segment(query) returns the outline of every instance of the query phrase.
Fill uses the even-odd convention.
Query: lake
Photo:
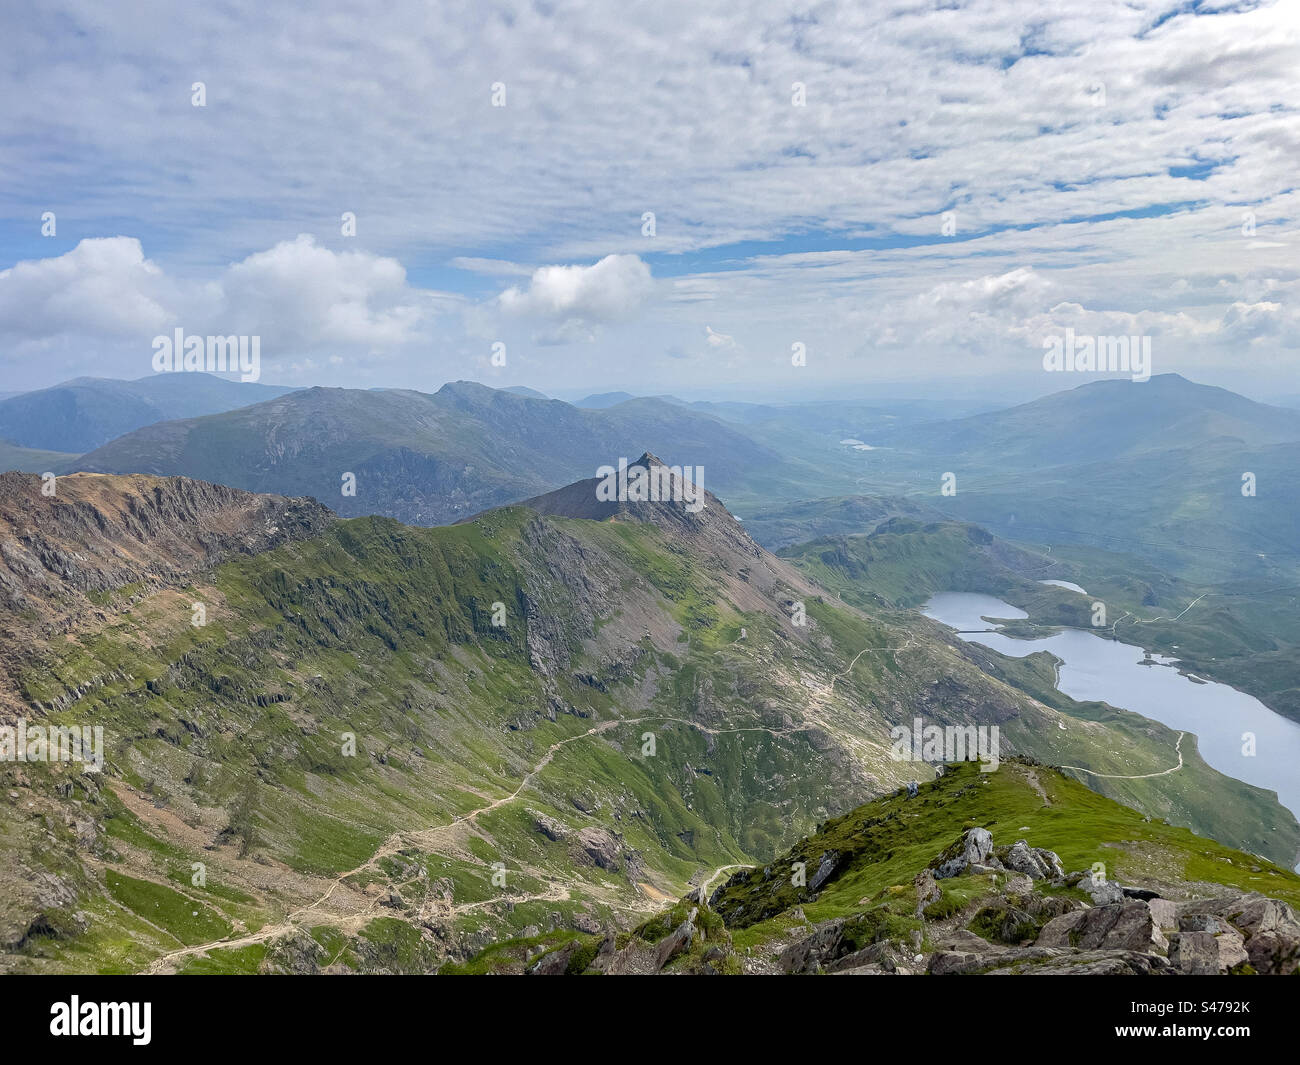
[[[998,632],[972,631],[997,628],[996,623],[984,619],[1024,619],[1026,613],[993,596],[971,593],[939,593],[922,607],[923,614],[958,630],[962,639],[977,642],[1010,657],[1023,657],[1038,651],[1048,651],[1061,660],[1057,686],[1062,693],[1081,701],[1096,700],[1143,715],[1176,729],[1196,734],[1201,758],[1218,771],[1257,786],[1276,791],[1282,804],[1300,819],[1300,725],[1276,714],[1253,697],[1221,683],[1192,680],[1178,672],[1169,659],[1154,654],[1150,660],[1157,665],[1141,665],[1146,653],[1139,647],[1104,638],[1087,630],[1067,629],[1046,639],[1015,639]],[[1254,732],[1257,752],[1253,757],[1242,755],[1244,732]],[[1170,765],[1177,764],[1171,749]]]

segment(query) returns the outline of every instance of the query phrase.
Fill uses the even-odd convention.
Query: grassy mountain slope
[[[76,458],[75,454],[21,447],[0,439],[0,470],[13,470],[32,473],[42,473],[60,468],[67,462]]]
[[[60,479],[60,497],[42,501],[37,478],[8,477],[30,500],[4,520],[45,532],[46,548],[8,570],[7,626],[36,626],[43,636],[6,663],[11,695],[5,719],[104,726],[106,763],[102,775],[55,763],[0,766],[6,815],[0,825],[0,966],[11,971],[424,971],[514,933],[633,922],[717,871],[775,853],[818,823],[929,769],[889,758],[889,727],[896,722],[999,723],[1004,750],[1121,773],[1165,768],[1174,750],[1171,731],[1116,712],[1063,713],[994,679],[937,625],[886,608],[862,612],[826,599],[800,573],[756,546],[714,497],[698,516],[661,504],[627,505],[603,522],[508,507],[456,526],[413,529],[379,517],[286,528],[282,515],[317,513],[304,501],[271,500],[184,481],[76,475]],[[1300,828],[1267,796],[1211,772],[1191,752],[1184,772],[1155,781],[1142,797],[1146,811],[1242,839],[1297,840]],[[172,537],[171,568],[134,555],[135,536],[164,524]],[[206,625],[192,625],[194,603],[205,605]],[[800,602],[809,623],[791,623]]]
[[[509,973],[544,966],[551,956],[568,962],[548,971],[766,973],[807,970],[807,958],[819,958],[832,967],[920,971],[942,950],[985,951],[988,962],[1009,944],[1032,942],[1050,919],[1090,901],[1077,887],[1012,882],[1008,873],[974,869],[927,885],[924,872],[971,828],[985,828],[1002,847],[1016,840],[1058,853],[1065,870],[1092,870],[1100,863],[1107,879],[1159,895],[1170,903],[1242,892],[1300,905],[1300,875],[1152,818],[1097,794],[1056,770],[1029,762],[1011,760],[987,775],[970,763],[951,765],[943,777],[921,786],[916,797],[899,794],[876,799],[827,822],[780,854],[773,854],[694,895],[603,945],[599,935],[554,934],[494,944],[467,963],[447,965],[448,972]],[[665,949],[670,933],[693,913],[696,937],[674,957]],[[822,868],[830,871],[816,886],[808,882]],[[1067,967],[1096,959],[1065,957]],[[791,874],[801,866],[807,872],[801,881]],[[1042,962],[1026,950],[1021,958]]]

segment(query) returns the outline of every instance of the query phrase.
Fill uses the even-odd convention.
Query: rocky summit
[[[1079,786],[1049,768],[1022,760],[1004,766],[1006,777],[995,781],[965,766],[952,768],[932,784],[867,804],[824,826],[777,860],[736,873],[709,894],[704,884],[676,905],[630,931],[536,939],[493,947],[455,971],[627,974],[1050,975],[1300,975],[1300,877],[1239,853],[1234,855],[1097,797],[1086,809],[1072,808]],[[988,823],[967,828],[925,861],[927,841],[972,813]],[[998,842],[1011,823],[1022,821],[1017,829],[1046,840],[1055,832],[1066,855],[1023,838]],[[1122,828],[1123,842],[1102,842],[1107,828]],[[1080,856],[1096,858],[1087,869],[1065,870]]]

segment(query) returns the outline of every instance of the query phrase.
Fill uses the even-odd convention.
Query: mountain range
[[[991,673],[984,652],[913,612],[871,602],[851,607],[754,542],[713,493],[696,514],[669,500],[589,509],[590,484],[573,486],[451,526],[418,529],[380,516],[340,520],[312,500],[259,495],[184,478],[82,474],[63,475],[52,498],[31,475],[0,477],[0,626],[6,650],[0,712],[53,726],[94,722],[104,729],[104,771],[80,774],[64,763],[7,764],[0,965],[7,971],[423,971],[543,926],[587,933],[633,924],[728,868],[763,862],[826,820],[935,769],[891,756],[891,728],[919,717],[942,726],[999,726],[1003,753],[1120,775],[1111,791],[1147,813],[1284,862],[1300,849],[1300,826],[1272,795],[1213,772],[1185,739],[1178,774],[1163,774],[1176,746],[1171,729],[1107,707],[1057,708]]]
[[[140,428],[65,465],[68,470],[190,476],[252,490],[314,496],[343,515],[384,514],[414,524],[441,524],[591,475],[599,464],[637,457],[647,447],[674,464],[704,465],[710,484],[721,488],[781,470],[783,461],[777,453],[722,422],[658,400],[633,400],[606,411],[585,411],[559,401],[520,395],[462,381],[430,394],[399,390],[369,391],[310,388],[227,413]],[[355,495],[343,495],[343,474],[355,476]]]
[[[89,451],[125,433],[158,422],[224,412],[288,393],[288,387],[230,381],[210,374],[158,374],[132,381],[82,377],[39,391],[15,394],[0,400],[0,439],[24,448],[77,454]]]

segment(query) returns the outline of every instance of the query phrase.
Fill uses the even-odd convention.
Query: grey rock
[[[840,856],[832,852],[827,852],[820,857],[818,868],[807,885],[810,892],[815,892],[824,884],[838,867]]]
[[[1004,850],[1000,848],[996,854],[1006,868],[1022,873],[1036,880],[1060,879],[1064,877],[1064,871],[1060,858],[1054,852],[1040,848],[1032,848],[1022,838]]]
[[[785,973],[818,973],[839,954],[842,941],[843,919],[835,919],[816,926],[812,934],[787,948],[777,957],[777,964]]]
[[[966,831],[959,841],[952,845],[932,863],[935,879],[949,878],[960,875],[973,864],[984,864],[992,851],[993,841],[989,832],[982,828],[973,828]]]
[[[1093,878],[1091,874],[1085,874],[1077,883],[1077,887],[1090,895],[1095,905],[1101,906],[1121,903],[1125,898],[1121,887],[1112,881]]]
[[[572,941],[543,955],[540,960],[526,970],[529,975],[562,975],[566,972],[569,962],[580,945],[577,941]]]
[[[558,821],[546,815],[531,810],[534,816],[535,822],[535,828],[549,839],[556,842],[563,841],[567,835],[565,827]]]
[[[932,871],[927,869],[923,871],[915,877],[913,882],[917,898],[915,916],[920,917],[927,906],[941,897],[941,892],[935,881],[935,877]]]
[[[654,970],[661,969],[677,956],[689,949],[696,931],[694,923],[699,909],[693,907],[687,919],[657,945],[654,958]]]
[[[1217,939],[1209,932],[1180,932],[1170,936],[1169,961],[1182,972],[1189,975],[1213,975],[1220,973],[1219,947]]]
[[[576,843],[579,853],[586,856],[599,867],[611,871],[617,871],[619,867],[618,857],[620,852],[619,844],[605,829],[597,827],[582,828],[577,834]]]
[[[1148,900],[1148,906],[1158,927],[1162,929],[1178,929],[1177,905],[1173,901],[1160,898]]]
[[[1156,926],[1147,903],[1131,900],[1124,902],[1070,912],[1054,918],[1043,927],[1036,940],[1036,945],[1042,947],[1075,947],[1085,950],[1126,950],[1143,952],[1167,950],[1168,941]]]

